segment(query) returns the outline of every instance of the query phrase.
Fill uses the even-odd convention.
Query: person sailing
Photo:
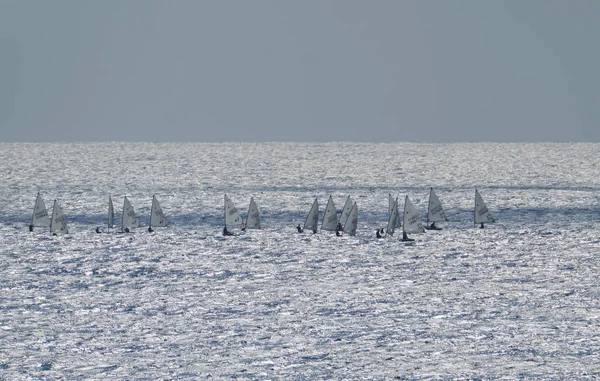
[[[379,240],[379,238],[383,238],[384,237],[380,234],[380,230],[378,228],[376,231],[376,236]]]
[[[298,224],[296,228],[297,228],[298,233],[303,233],[303,230],[300,224]]]
[[[226,224],[223,229],[223,233],[221,233],[225,236],[229,236],[233,235],[233,233],[229,231],[228,230],[226,226]]]

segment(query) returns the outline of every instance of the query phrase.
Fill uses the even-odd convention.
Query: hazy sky
[[[71,0],[0,0],[0,141],[402,141],[425,142],[470,141],[600,141],[600,1],[596,0],[445,0],[336,0],[189,0]]]

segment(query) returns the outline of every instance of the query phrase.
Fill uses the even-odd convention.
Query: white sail
[[[108,228],[112,228],[114,224],[114,211],[112,199],[110,195],[109,195],[108,214],[108,223],[107,221]]]
[[[332,196],[330,195],[324,214],[322,226],[321,230],[336,231],[337,229],[337,225],[338,221],[337,216],[337,210],[332,199]]]
[[[482,223],[495,222],[491,214],[478,191],[476,189],[475,196],[474,224],[477,225]]]
[[[398,217],[396,220],[395,224],[395,228],[397,228],[401,227],[401,223],[400,214],[398,209],[398,205],[396,202],[396,211],[395,211]],[[391,194],[388,194],[389,214],[391,214],[391,211],[393,207],[394,203],[395,200],[392,198]]]
[[[433,189],[432,187],[430,190],[430,194],[428,206],[427,222],[436,222],[447,221],[442,205],[439,199]]]
[[[38,192],[33,210],[31,226],[50,227],[50,219],[46,208],[43,200],[39,192]]]
[[[424,228],[421,222],[418,211],[414,205],[413,205],[408,196],[406,196],[405,199],[404,212],[403,231],[407,233],[424,233]]]
[[[66,221],[62,211],[56,200],[54,202],[51,222],[50,227],[50,231],[51,235],[56,235],[67,234],[68,232]]]
[[[399,218],[398,208],[398,204],[397,197],[390,209],[389,207],[390,210],[387,227],[386,228],[386,234],[392,236],[393,236],[396,227],[397,221]]]
[[[150,220],[149,226],[162,227],[167,226],[167,221],[164,215],[161,207],[158,201],[154,195],[153,195],[151,211]]]
[[[250,205],[249,204],[248,214],[245,225],[246,229],[261,229],[260,220],[260,214],[259,209],[253,198],[251,198]]]
[[[225,194],[224,198],[225,220],[225,226],[232,228],[241,225],[241,218],[239,212],[229,197]]]
[[[358,216],[358,208],[356,202],[353,205],[343,229],[344,232],[352,236],[356,235]]]
[[[309,212],[306,219],[304,226],[304,230],[309,230],[316,231],[318,227],[318,214],[319,216],[318,203],[317,199],[316,197]]]
[[[127,197],[125,195],[124,199],[122,219],[122,229],[124,230],[130,228],[139,227],[139,221],[133,208]]]
[[[339,222],[342,226],[345,226],[351,211],[353,207],[354,202],[352,200],[350,196],[348,196],[340,217]]]

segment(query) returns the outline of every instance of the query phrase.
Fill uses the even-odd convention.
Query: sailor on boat
[[[343,228],[340,222],[338,222],[336,230],[336,236],[342,236],[341,232],[343,231]]]
[[[223,235],[225,236],[229,236],[233,235],[233,233],[229,231],[228,230],[226,226],[224,226],[223,231]]]
[[[317,229],[315,228],[312,229],[313,234],[316,234],[317,233]]]
[[[125,227],[124,230],[125,233],[129,233],[130,231],[128,227]]]
[[[380,229],[376,230],[376,236],[379,240],[379,238],[383,238],[384,237],[380,234],[380,230],[378,230]]]
[[[297,228],[298,233],[303,233],[303,229],[302,229],[300,224],[298,224],[296,228]]]
[[[29,231],[32,232],[33,232],[34,226],[35,225],[31,224],[29,226]]]
[[[97,233],[101,233],[99,226],[98,228],[97,226],[95,232]]]
[[[481,222],[480,227],[480,229],[484,229],[484,224],[485,223]]]
[[[148,227],[148,232],[151,233],[154,231],[151,227]]]

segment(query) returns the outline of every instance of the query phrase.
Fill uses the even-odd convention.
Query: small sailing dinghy
[[[139,227],[139,221],[133,207],[125,195],[124,200],[122,218],[122,231],[127,233],[131,230],[129,229]]]
[[[163,227],[167,226],[167,221],[164,215],[161,207],[154,194],[153,196],[151,209],[150,220],[148,230],[148,232],[153,232],[152,226],[159,227]]]
[[[442,228],[435,226],[436,222],[443,222],[448,220],[445,215],[444,210],[440,201],[433,189],[434,188],[430,188],[430,193],[428,207],[427,220],[427,224],[425,228],[429,230],[442,230]]]
[[[392,207],[388,209],[390,210],[387,227],[386,228],[386,236],[393,236],[397,223],[398,218],[399,220],[398,206],[398,202],[397,198],[396,198],[392,205]],[[378,239],[380,235],[378,231]]]
[[[483,199],[476,188],[475,194],[475,198],[474,221],[474,225],[476,226],[480,223],[480,228],[484,229],[484,223],[495,222],[495,220],[492,216]]]
[[[112,228],[114,224],[114,211],[112,199],[110,195],[109,194],[108,211],[108,217],[107,221],[108,233],[110,230],[110,228]],[[102,232],[99,227],[96,228],[96,233],[102,233]]]
[[[224,219],[225,225],[223,229],[223,236],[233,235],[232,231],[228,230],[228,226],[231,230],[232,229],[237,226],[241,225],[241,218],[238,210],[233,203],[229,197],[225,193],[224,200]]]
[[[413,205],[408,196],[406,196],[405,199],[404,211],[403,228],[403,234],[402,241],[413,241],[415,240],[410,238],[406,235],[409,233],[421,233],[426,232],[420,220],[418,211],[414,205]]]
[[[38,191],[36,199],[33,210],[31,224],[28,226],[31,233],[35,227],[50,227],[51,223],[48,213],[43,200],[39,192]]]
[[[398,209],[398,205],[396,202],[395,209],[396,207],[395,213],[396,213],[398,217],[395,222],[395,228],[397,228],[401,227],[401,221],[400,214]],[[389,192],[388,197],[389,213],[391,216],[392,209],[394,206],[394,201],[397,201],[397,197],[396,200],[393,199],[390,193]]]
[[[248,229],[261,229],[260,218],[260,213],[259,209],[252,196],[251,198],[245,225],[244,224],[243,230]]]
[[[358,214],[358,208],[356,203],[355,201],[346,220],[346,221],[344,225],[343,231],[349,235],[354,236],[355,236],[357,228]]]
[[[299,224],[297,227],[298,232],[301,233],[306,230],[310,230],[314,233],[317,233],[318,225],[318,217],[319,213],[318,206],[318,201],[316,197],[307,216],[303,228],[301,228]]]
[[[50,235],[58,235],[67,234],[68,232],[67,224],[61,208],[56,200],[54,200],[51,223],[50,224]]]
[[[348,196],[344,206],[338,222],[342,227],[345,226],[349,217],[354,204],[353,199],[352,201],[351,196]]]
[[[331,195],[330,195],[324,214],[321,230],[334,231],[338,232],[342,229],[338,229],[338,225],[337,210],[333,201]]]

